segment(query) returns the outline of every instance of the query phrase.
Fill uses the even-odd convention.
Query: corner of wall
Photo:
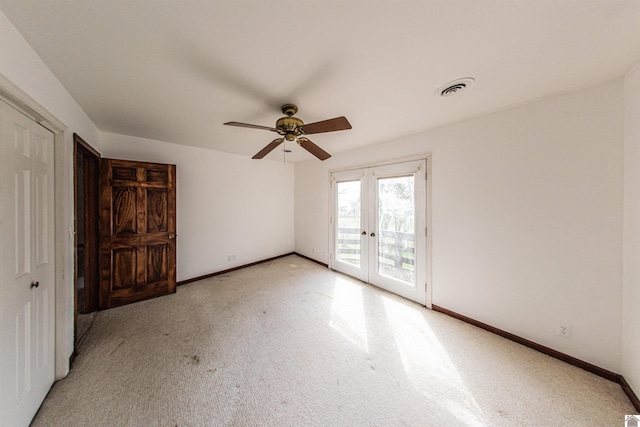
[[[623,261],[622,342],[622,374],[636,395],[640,394],[640,323],[637,318],[638,308],[640,304],[640,152],[640,64],[637,64],[624,78],[624,162],[623,205]]]
[[[58,271],[56,282],[56,320],[55,354],[56,378],[64,377],[68,371],[68,362],[73,350],[73,274],[74,268],[72,239],[67,232],[73,223],[72,170],[72,135],[75,131],[88,141],[98,141],[98,129],[76,101],[1,10],[0,12],[0,75],[4,76],[3,86],[10,87],[20,101],[52,122],[62,138],[56,138],[56,232],[64,238],[57,239],[56,254],[56,267]]]

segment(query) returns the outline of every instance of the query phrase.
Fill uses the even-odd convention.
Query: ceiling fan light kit
[[[305,125],[302,120],[293,116],[298,112],[298,107],[293,104],[284,104],[281,108],[282,113],[287,115],[277,120],[274,128],[264,126],[235,122],[226,122],[224,125],[266,130],[278,133],[281,137],[274,140],[251,158],[260,160],[286,140],[291,142],[296,141],[296,143],[316,157],[321,160],[326,160],[332,156],[303,135],[331,132],[351,129],[352,127],[346,118],[342,116],[326,120]],[[291,151],[284,149],[285,153]]]

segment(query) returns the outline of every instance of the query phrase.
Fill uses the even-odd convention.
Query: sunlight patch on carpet
[[[469,391],[459,373],[421,313],[414,308],[385,296],[381,296],[400,356],[403,367],[408,379],[414,388],[433,401],[444,407],[453,415],[466,425],[487,425],[482,411]]]
[[[368,353],[369,351],[364,309],[362,291],[362,287],[343,278],[337,277],[335,283],[329,326],[333,328],[349,341],[361,349]]]

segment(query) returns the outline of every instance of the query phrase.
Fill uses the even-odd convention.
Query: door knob
[[[32,282],[31,284],[31,288],[37,288],[39,286],[39,282],[37,280],[36,282]]]
[[[372,232],[370,236],[373,237],[375,237],[375,235],[376,237],[375,232]]]
[[[169,239],[173,239],[177,236],[173,233],[172,233],[168,235]]]
[[[367,234],[367,232],[366,231],[362,231],[362,233],[361,233],[363,236]]]

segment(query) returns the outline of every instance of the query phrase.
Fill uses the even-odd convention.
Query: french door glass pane
[[[338,240],[336,254],[336,259],[360,267],[361,261],[361,242],[360,238],[361,218],[361,181],[337,182],[337,234]]]
[[[414,175],[401,177],[381,178],[377,179],[378,205],[378,263],[378,274],[413,284],[415,283],[415,224]]]

